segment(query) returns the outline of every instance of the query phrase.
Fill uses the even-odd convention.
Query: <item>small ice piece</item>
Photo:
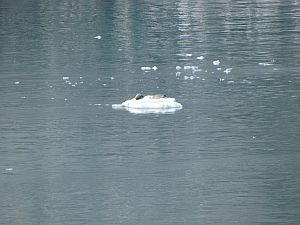
[[[253,136],[252,139],[255,139],[257,137]]]
[[[112,77],[109,79],[113,80],[116,78]]]
[[[65,76],[63,76],[62,79],[65,80],[69,80],[69,77]]]
[[[65,97],[64,101],[68,101],[67,97],[66,99]]]
[[[184,78],[184,80],[188,80],[189,78],[189,77],[185,75]]]
[[[104,83],[103,86],[106,86],[108,84]]]
[[[96,36],[93,38],[100,40],[102,38],[99,34],[98,36]]]
[[[225,73],[227,74],[231,72],[232,68],[227,68],[224,70],[224,74]]]
[[[155,66],[152,67],[153,70],[157,70],[157,67]]]
[[[234,83],[234,81],[227,81],[228,84],[230,84]]]
[[[176,66],[176,70],[181,70],[181,67],[180,66]]]
[[[180,76],[181,72],[176,72],[176,77]]]
[[[205,78],[202,78],[202,81],[205,81]]]
[[[144,66],[146,67],[141,67],[141,70],[146,71],[147,70],[151,70],[151,67],[150,67]]]
[[[186,54],[187,57],[191,57],[193,55],[189,53]]]
[[[17,82],[15,82],[13,83],[17,85],[21,83],[19,81],[15,81]]]
[[[9,171],[13,171],[13,168],[7,168],[4,170]]]
[[[83,77],[79,77],[79,79],[83,79]]]
[[[95,103],[94,106],[101,106],[103,104],[97,103]]]
[[[194,76],[190,76],[190,78],[192,81],[195,77]]]
[[[262,63],[258,63],[258,65],[267,66],[274,65],[272,63],[264,62]]]
[[[222,69],[223,68],[217,68],[218,71]]]
[[[52,97],[49,99],[53,100],[56,98]]]
[[[225,79],[224,78],[220,78],[220,81],[224,81]]]
[[[220,60],[215,60],[214,62],[213,60],[213,65],[219,65],[220,64]]]
[[[192,69],[192,66],[184,66],[184,70],[187,70]]]
[[[204,56],[201,56],[197,57],[197,59],[202,60],[204,59]]]

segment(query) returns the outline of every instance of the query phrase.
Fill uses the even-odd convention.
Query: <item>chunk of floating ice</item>
[[[197,57],[197,59],[202,60],[204,59],[204,56],[201,56]]]
[[[224,74],[225,73],[227,74],[231,72],[232,68],[227,68],[224,70]]]
[[[148,66],[144,67],[141,67],[141,70],[145,71],[146,70],[151,70],[151,67],[146,67]]]
[[[189,78],[189,77],[185,75],[184,78],[184,80],[188,80]]]
[[[17,85],[21,83],[17,81],[13,83]]]
[[[153,70],[157,70],[157,67],[155,66],[152,67]]]
[[[224,78],[220,78],[220,81],[224,81],[225,79]]]
[[[228,84],[234,83],[234,81],[227,81]]]
[[[99,34],[98,36],[96,36],[93,38],[100,40],[102,38]]]
[[[65,80],[69,80],[69,77],[65,76],[63,76],[62,79]]]
[[[264,62],[262,63],[258,63],[258,65],[267,66],[274,65],[272,63]]]
[[[9,171],[13,171],[13,168],[7,168],[4,170]]]
[[[186,54],[187,57],[191,57],[193,55],[189,53]]]
[[[184,66],[184,70],[187,70],[192,69],[192,66]]]
[[[180,66],[176,66],[176,70],[181,70],[181,67]]]
[[[83,79],[83,77],[79,77],[79,79]]]
[[[99,103],[95,103],[94,106],[101,106],[101,104]]]
[[[109,79],[113,80],[116,78],[112,77]]]
[[[222,69],[223,68],[217,68],[218,71]]]
[[[181,72],[176,72],[176,75],[177,77],[180,76]]]
[[[219,65],[220,64],[220,60],[215,60],[214,62],[213,60],[213,65]]]
[[[104,83],[103,86],[106,86],[108,84]]]

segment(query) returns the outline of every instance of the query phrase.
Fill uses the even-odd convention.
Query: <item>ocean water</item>
[[[155,0],[131,1],[28,1],[1,0],[0,6],[0,225],[61,225],[93,224],[113,225],[120,224],[137,225],[186,224],[300,224],[300,12],[300,2],[296,0],[247,1],[203,0],[159,1]],[[118,104],[133,97],[136,93],[151,94],[161,93],[174,98],[184,106],[176,112],[136,112],[112,109],[112,104]]]

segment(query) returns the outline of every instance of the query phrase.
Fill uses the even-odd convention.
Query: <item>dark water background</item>
[[[131,1],[36,1],[0,0],[0,224],[10,225],[107,224],[150,225],[159,224],[300,224],[300,2],[296,0],[250,1],[201,0],[161,1],[153,0]],[[163,93],[175,98],[183,105],[183,109],[173,114],[134,114],[124,110],[113,110],[111,105],[133,97],[137,92],[150,93]],[[158,70],[142,70],[141,67],[154,67]],[[220,60],[220,65],[213,65],[214,60]]]

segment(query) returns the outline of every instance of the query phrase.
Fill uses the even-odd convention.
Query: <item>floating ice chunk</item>
[[[197,57],[197,59],[202,60],[204,59],[204,56],[201,56]]]
[[[187,70],[192,69],[192,66],[184,66],[184,70]]]
[[[213,65],[219,65],[220,64],[220,60],[215,60],[214,62],[213,60]]]
[[[181,72],[176,72],[176,77],[180,76]]]
[[[15,82],[13,83],[17,85],[21,83],[19,81],[15,81],[17,82]]]
[[[79,77],[79,79],[83,79],[83,77]]]
[[[273,65],[273,63],[263,62],[262,63],[258,63],[258,65],[267,66]]]
[[[146,67],[141,67],[141,70],[146,71],[147,70],[151,70],[151,67],[150,67],[144,66]]]
[[[108,84],[104,83],[103,86],[106,86]]]
[[[227,68],[224,70],[224,74],[225,73],[227,74],[231,72],[232,68]]]
[[[189,53],[186,54],[187,57],[191,57],[193,55]]]
[[[205,78],[200,79],[203,81],[205,81]]]
[[[255,139],[257,137],[253,136],[252,139]]]
[[[224,78],[220,78],[220,81],[224,81],[225,79]]]
[[[185,75],[184,78],[184,80],[188,80],[189,78],[190,77]]]
[[[101,106],[103,104],[97,103],[95,103],[94,106]]]
[[[56,98],[52,97],[49,99],[53,100]]]
[[[96,36],[93,38],[100,40],[102,38],[99,34],[98,36]]]
[[[152,67],[153,70],[157,70],[157,67],[155,66]]]
[[[234,81],[227,81],[228,84],[230,84],[234,83]]]
[[[190,76],[190,80],[193,80],[195,77],[194,76]]]
[[[65,80],[69,80],[69,77],[65,76],[63,76],[62,79]]]
[[[218,71],[222,69],[223,68],[217,68]]]
[[[5,171],[13,171],[13,168],[6,168]]]
[[[181,67],[180,66],[176,66],[176,70],[181,70]]]
[[[116,78],[112,77],[109,79],[113,80]]]

